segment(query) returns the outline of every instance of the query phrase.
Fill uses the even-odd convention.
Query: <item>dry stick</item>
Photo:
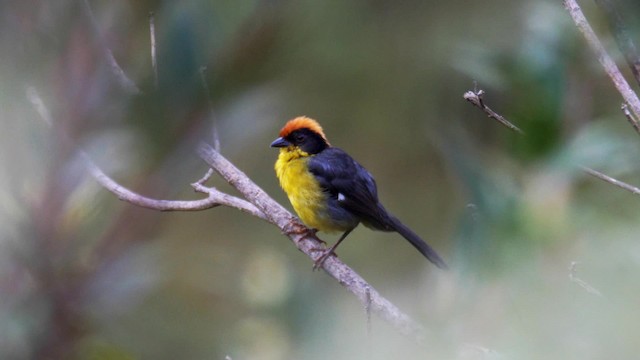
[[[588,174],[597,178],[628,191],[636,195],[640,195],[640,188],[633,186],[618,180],[602,173],[592,169],[582,166],[582,170]]]
[[[83,0],[84,8],[87,15],[90,20],[94,33],[108,63],[112,73],[118,81],[121,87],[131,94],[140,94],[141,92],[134,82],[130,79],[119,65],[110,49],[101,35],[99,29],[98,25],[88,0]]]
[[[640,195],[640,189],[613,178],[597,171],[587,167],[581,166],[581,169],[586,173],[590,175],[598,178],[602,180],[638,195]],[[487,108],[482,101],[469,101],[474,105],[487,113],[488,106]],[[481,90],[477,92],[469,91],[464,94],[466,100],[468,95],[469,94],[475,94],[480,93],[481,96],[484,92]],[[503,119],[509,124],[512,124],[502,116],[498,115]],[[510,127],[506,123],[505,126]],[[631,118],[628,120],[632,121]]]
[[[154,22],[155,17],[153,12],[150,12],[149,15],[150,40],[151,48],[151,53],[152,67],[154,74],[154,86],[157,91],[158,88],[158,72],[156,52],[156,47],[155,24],[155,20]]]
[[[463,95],[464,99],[468,101],[485,112],[489,117],[494,119],[511,130],[523,135],[525,133],[519,128],[510,122],[508,120],[485,105],[483,100],[484,90],[480,90],[478,91],[468,91]]]
[[[222,205],[234,208],[267,221],[266,216],[252,204],[244,200],[219,191],[215,189],[202,186],[192,185],[198,192],[202,192],[208,194],[208,198],[197,200],[188,200],[184,201],[152,199],[136,193],[119,184],[103,172],[90,158],[86,153],[80,152],[83,162],[94,179],[106,189],[115,194],[119,199],[144,208],[162,211],[198,211],[207,209]]]
[[[265,214],[270,222],[278,227],[284,234],[288,236],[297,248],[315,261],[323,255],[316,250],[322,246],[318,238],[287,210],[269,196],[243,173],[208,144],[201,144],[197,151],[199,156],[225,180],[239,191],[248,201],[252,203]],[[383,297],[361,277],[353,270],[335,256],[331,256],[323,263],[322,268],[342,285],[355,295],[364,306],[370,306],[372,311],[398,329],[401,333],[419,341],[423,340],[425,335],[425,329],[401,311],[392,303]]]
[[[617,10],[610,0],[595,0],[596,3],[607,15],[609,23],[619,48],[624,55],[627,62],[639,86],[640,84],[640,56],[634,43],[629,35],[627,28],[621,14]]]
[[[608,54],[588,22],[581,9],[575,0],[563,0],[564,6],[568,10],[576,25],[584,36],[587,42],[598,58],[605,71],[609,76],[617,89],[630,107],[632,112],[636,118],[640,118],[640,100],[636,94],[631,88],[620,72],[617,66],[613,60]]]

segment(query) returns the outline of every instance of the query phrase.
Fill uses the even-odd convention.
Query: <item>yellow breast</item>
[[[291,148],[281,148],[278,158],[275,165],[275,170],[281,186],[287,195],[294,209],[300,218],[308,227],[327,232],[343,231],[342,227],[338,229],[329,216],[326,205],[326,196],[315,177],[308,170],[307,163],[311,156],[299,149]]]

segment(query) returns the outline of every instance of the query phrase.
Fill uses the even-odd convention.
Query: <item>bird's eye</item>
[[[305,138],[306,137],[302,134],[296,134],[295,137],[295,141],[298,142],[302,142]]]

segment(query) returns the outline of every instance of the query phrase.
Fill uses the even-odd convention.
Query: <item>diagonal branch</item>
[[[99,27],[96,20],[88,0],[84,0],[84,10],[91,23],[91,25],[94,35],[97,39],[100,46],[108,63],[112,73],[122,88],[131,94],[140,94],[141,92],[135,83],[128,77],[115,58],[111,50],[107,45],[100,33]]]
[[[199,156],[225,180],[239,191],[246,199],[252,203],[265,214],[270,222],[278,227],[294,244],[301,251],[315,261],[322,255],[316,250],[322,246],[318,238],[287,210],[274,200],[241,171],[208,144],[201,144],[197,150]],[[401,311],[392,303],[381,295],[359,275],[335,256],[331,256],[323,263],[322,268],[331,276],[356,296],[363,305],[397,328],[400,332],[417,340],[423,340],[425,329]]]
[[[478,91],[468,91],[463,94],[463,98],[482,110],[486,113],[489,117],[494,119],[511,130],[523,135],[524,135],[524,132],[501,115],[497,113],[484,104],[483,97],[484,93],[483,89]]]
[[[576,267],[578,263],[577,261],[571,261],[569,268],[569,280],[575,283],[589,293],[601,297],[603,297],[602,293],[588,283],[577,276],[577,271]]]
[[[613,185],[628,191],[636,195],[640,195],[640,188],[633,186],[618,180],[607,175],[587,167],[581,166],[582,170],[586,173],[592,176],[609,183]]]
[[[640,118],[640,100],[636,94],[631,88],[623,76],[615,63],[611,57],[606,51],[602,44],[588,22],[581,9],[575,0],[563,0],[564,6],[570,14],[576,25],[584,36],[588,44],[596,55],[598,59],[605,71],[609,76],[617,89],[631,109],[636,118]]]
[[[595,0],[596,4],[606,13],[615,39],[619,48],[624,55],[627,62],[639,86],[640,84],[640,56],[634,43],[629,34],[622,16],[610,0]]]

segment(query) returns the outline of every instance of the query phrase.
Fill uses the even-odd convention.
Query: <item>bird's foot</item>
[[[323,265],[326,260],[329,256],[333,255],[337,256],[334,251],[334,247],[332,247],[328,249],[324,248],[312,248],[311,251],[314,252],[322,252],[322,254],[315,260],[313,268],[314,271],[320,269]]]
[[[317,238],[316,233],[320,230],[306,227],[298,221],[294,219],[292,219],[284,230],[285,235],[305,235],[316,238],[316,240],[320,241],[321,243],[326,244],[323,240]]]

